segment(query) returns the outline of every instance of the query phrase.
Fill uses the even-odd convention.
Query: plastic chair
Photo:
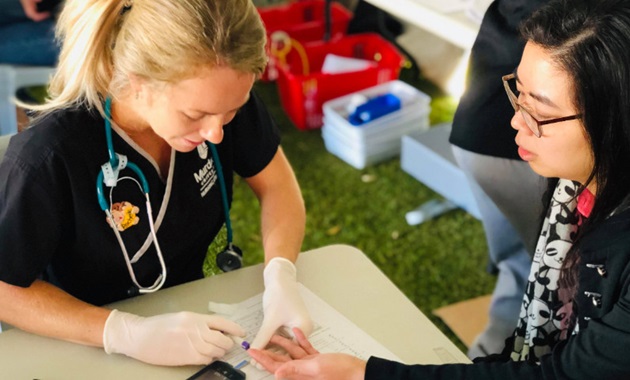
[[[20,66],[0,65],[0,135],[12,134],[17,132],[17,127],[16,106],[13,99],[18,88],[27,86],[40,85],[44,85],[48,83],[51,76],[55,72],[55,67],[33,66]]]

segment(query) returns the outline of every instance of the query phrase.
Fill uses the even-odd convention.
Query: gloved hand
[[[208,364],[215,359],[223,356],[234,344],[233,340],[224,334],[231,334],[236,336],[245,337],[245,332],[238,324],[217,316],[200,314],[189,312],[182,312],[145,317],[113,310],[106,321],[103,336],[104,351],[109,354],[120,353],[150,364],[175,366]]]
[[[263,303],[264,317],[262,325],[256,337],[250,347],[261,349],[265,347],[278,328],[285,326],[292,335],[292,327],[299,327],[307,337],[312,332],[313,323],[306,307],[299,292],[295,265],[288,259],[277,257],[269,261],[263,273],[265,288],[263,296]]]

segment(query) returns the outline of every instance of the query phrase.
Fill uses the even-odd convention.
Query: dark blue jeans
[[[59,55],[59,47],[54,40],[54,30],[55,22],[52,17],[39,22],[35,22],[26,17],[19,0],[0,0],[0,64],[47,66],[55,66]]]

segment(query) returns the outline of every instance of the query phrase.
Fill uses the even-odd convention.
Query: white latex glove
[[[264,318],[260,330],[250,346],[254,348],[264,348],[278,328],[285,326],[291,335],[293,327],[299,327],[307,337],[312,332],[313,323],[306,307],[299,292],[295,265],[288,259],[276,257],[269,261],[263,273],[265,288],[263,299]]]
[[[145,317],[113,310],[106,321],[103,336],[104,348],[107,354],[120,353],[150,364],[175,366],[208,364],[215,359],[223,356],[234,344],[233,340],[225,334],[244,337],[246,333],[238,324],[217,316],[200,314],[189,312],[182,312]]]

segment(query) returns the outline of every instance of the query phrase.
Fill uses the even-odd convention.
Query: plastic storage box
[[[401,137],[406,134],[416,132],[426,131],[429,127],[430,97],[417,89],[399,80],[394,80],[325,102],[323,106],[324,120],[322,135],[327,150],[359,170],[367,166],[399,155],[401,148]],[[400,109],[360,125],[352,125],[348,119],[352,107],[360,101],[377,97],[386,94],[391,94],[400,99],[402,105]]]
[[[447,123],[432,127],[428,131],[411,133],[402,137],[401,162],[402,169],[430,188],[458,206],[464,209],[476,218],[480,220],[480,212],[469,185],[467,178],[456,162],[448,140],[451,129],[451,124]]]
[[[271,41],[271,36],[274,32],[281,31],[285,32],[292,38],[302,43],[323,40],[326,32],[325,12],[326,6],[325,0],[307,0],[287,4],[263,7],[257,8],[267,31],[268,40]],[[333,1],[330,5],[330,37],[335,38],[346,34],[348,26],[353,14],[339,3]],[[268,41],[267,50],[270,59],[267,68],[261,79],[271,81],[277,79],[277,57],[273,54]]]
[[[395,46],[377,34],[373,33],[364,33],[345,36],[326,42],[320,41],[307,43],[303,45],[306,58],[296,52],[289,53],[286,57],[286,64],[279,66],[278,89],[283,108],[298,129],[306,130],[320,128],[323,123],[323,107],[324,102],[386,82],[397,79],[404,59]],[[339,73],[322,73],[321,69],[325,59],[328,54],[342,57],[355,58],[374,62],[371,67],[355,71]],[[308,73],[304,73],[304,64],[303,59],[307,59]]]

